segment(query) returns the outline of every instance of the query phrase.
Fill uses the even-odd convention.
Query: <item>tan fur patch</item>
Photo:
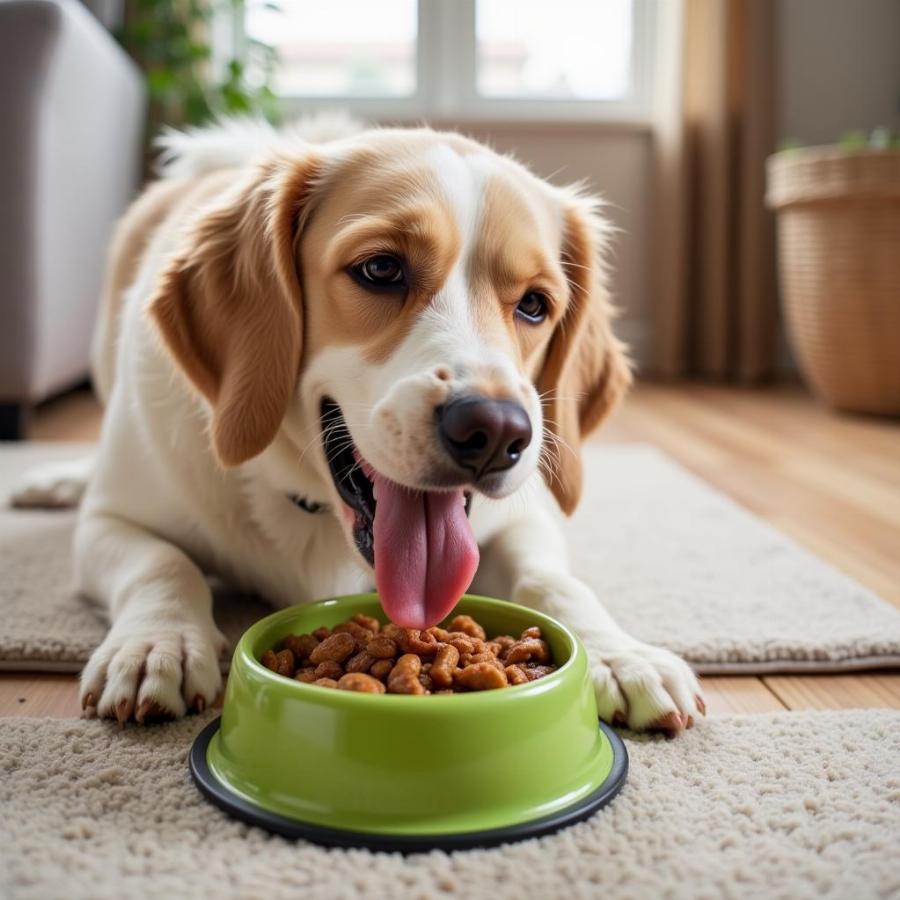
[[[400,345],[424,307],[442,287],[460,251],[460,233],[451,211],[435,185],[432,173],[419,162],[392,158],[366,147],[345,161],[338,172],[330,173],[326,195],[321,199],[301,241],[301,266],[309,298],[308,344],[311,354],[327,346],[352,344],[361,347],[364,359],[381,363]],[[380,252],[398,256],[407,264],[412,280],[408,294],[371,291],[355,282],[346,269]]]
[[[213,407],[212,440],[217,459],[225,466],[237,465],[256,455],[270,443],[279,428],[296,383],[301,353],[301,295],[294,252],[296,228],[316,161],[312,156],[304,159],[278,159],[253,173],[216,207],[200,216],[188,235],[184,247],[163,273],[149,310],[172,357]]]
[[[556,327],[537,381],[538,390],[547,397],[544,403],[548,428],[552,435],[552,460],[547,472],[548,484],[564,512],[571,515],[581,495],[583,476],[580,449],[582,439],[606,417],[624,395],[632,380],[630,365],[624,347],[613,335],[611,327],[612,310],[602,268],[598,238],[599,223],[585,203],[574,201],[564,211],[565,236],[562,257],[572,293],[565,315]]]
[[[166,180],[151,184],[130,207],[117,225],[111,241],[93,350],[92,371],[95,387],[104,402],[108,402],[115,379],[116,355],[113,349],[117,346],[120,314],[125,291],[133,284],[141,262],[150,245],[161,232],[178,230],[188,211],[212,192],[221,191],[226,184],[225,178],[234,180],[235,172],[218,172],[197,180]]]

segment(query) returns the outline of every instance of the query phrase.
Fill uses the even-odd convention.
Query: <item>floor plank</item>
[[[900,673],[855,673],[846,675],[788,676],[773,676],[764,678],[763,682],[785,705],[794,710],[811,709],[890,708],[900,710]]]
[[[38,441],[94,441],[99,437],[102,414],[102,410],[93,393],[85,388],[75,390],[40,405],[35,411],[29,430],[28,439]]]
[[[712,716],[733,713],[757,713],[781,711],[787,708],[784,703],[767,688],[759,678],[750,676],[710,676],[701,679],[707,706],[707,715]]]
[[[44,716],[56,718],[77,717],[81,712],[78,700],[78,682],[75,676],[66,674],[10,673],[0,673],[0,716]]]

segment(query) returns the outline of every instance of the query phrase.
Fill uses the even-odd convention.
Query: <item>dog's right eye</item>
[[[406,278],[403,263],[394,256],[387,254],[378,254],[351,268],[352,275],[364,286],[375,288],[387,288],[394,289],[406,287]]]

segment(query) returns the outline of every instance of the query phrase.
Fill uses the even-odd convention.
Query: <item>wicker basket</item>
[[[834,148],[810,148],[777,153],[768,160],[768,205],[778,212],[778,247],[781,290],[790,337],[800,368],[815,391],[831,406],[852,411],[900,415],[900,151],[845,152]]]

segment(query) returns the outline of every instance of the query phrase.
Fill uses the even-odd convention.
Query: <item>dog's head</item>
[[[603,266],[605,225],[593,202],[572,190],[553,187],[514,162],[466,138],[424,130],[367,132],[343,141],[273,154],[216,206],[204,212],[162,278],[150,308],[166,346],[211,409],[211,444],[222,466],[241,465],[287,434],[299,457],[313,444],[321,477],[349,541],[371,567],[388,615],[400,624],[420,627],[440,620],[469,585],[479,553],[465,515],[472,493],[499,499],[519,489],[539,468],[565,513],[573,511],[581,490],[580,440],[607,414],[631,381],[623,346],[612,335]]]

